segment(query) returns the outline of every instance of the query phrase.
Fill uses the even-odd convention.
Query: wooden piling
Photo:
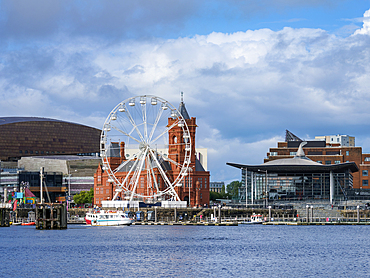
[[[7,208],[0,208],[0,227],[8,227],[10,226],[10,222],[9,218],[10,212],[11,209]]]
[[[66,204],[52,203],[38,203],[36,207],[36,229],[67,229],[67,213]]]

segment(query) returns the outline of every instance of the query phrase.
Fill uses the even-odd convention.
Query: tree
[[[221,193],[210,191],[210,200],[212,201],[216,201],[216,199],[222,199],[223,197],[223,195]]]
[[[239,181],[234,181],[227,185],[227,192],[228,196],[232,199],[237,199],[239,195],[239,187],[241,186],[241,182]]]
[[[94,189],[92,188],[88,191],[82,191],[78,194],[75,195],[73,199],[76,204],[80,204],[93,203],[94,193]]]

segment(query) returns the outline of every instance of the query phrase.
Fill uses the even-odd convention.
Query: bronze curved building
[[[52,119],[33,117],[0,117],[0,160],[5,161],[16,161],[20,158],[26,156],[39,156],[64,154],[75,155],[89,155],[99,153],[100,132],[102,132],[98,129],[79,124]]]

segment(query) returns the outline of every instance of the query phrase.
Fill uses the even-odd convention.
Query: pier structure
[[[8,204],[1,204],[0,209],[0,227],[9,227],[10,225],[10,216],[11,206],[8,206]]]
[[[67,229],[67,211],[65,203],[61,204],[57,203],[38,203],[36,209],[36,229]]]

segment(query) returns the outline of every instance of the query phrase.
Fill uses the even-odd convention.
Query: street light
[[[191,206],[191,197],[190,192],[191,194],[190,189],[191,183],[190,181],[191,177],[190,172],[194,172],[193,171],[192,167],[188,167],[189,172],[188,182],[188,191],[189,197],[188,195],[189,201],[189,209]],[[185,177],[186,175],[187,177],[188,173],[185,173]]]

